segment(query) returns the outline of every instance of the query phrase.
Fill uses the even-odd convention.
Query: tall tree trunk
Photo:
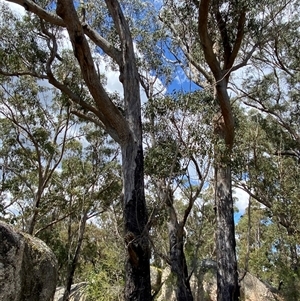
[[[214,127],[214,132],[217,143],[215,146],[215,199],[217,226],[216,235],[217,269],[217,288],[218,286],[217,297],[217,301],[239,301],[240,292],[238,282],[238,277],[236,253],[234,214],[232,191],[231,159],[232,149],[234,142],[234,120],[227,89],[228,82],[226,78],[220,79],[216,87],[216,96],[220,104],[220,108],[221,114],[216,115]]]
[[[120,38],[121,48],[121,57],[118,58],[120,70],[120,75],[119,80],[122,82],[124,91],[124,112],[127,125],[126,126],[129,130],[127,135],[122,137],[120,140],[122,155],[122,160],[124,203],[123,215],[124,217],[124,239],[127,249],[127,256],[125,266],[125,274],[126,278],[125,287],[125,301],[151,301],[150,266],[150,253],[147,222],[148,222],[144,190],[144,165],[142,140],[141,106],[139,84],[139,78],[130,30],[119,3],[117,0],[105,0],[106,4],[115,24],[115,26]],[[122,128],[119,132],[123,133]]]
[[[173,205],[173,192],[169,189],[164,189],[165,193],[165,202],[169,212],[169,220],[168,224],[169,238],[170,257],[171,271],[176,277],[176,297],[177,301],[193,301],[193,297],[192,292],[190,287],[188,271],[186,260],[184,252],[184,225],[182,222],[178,222],[177,214]]]
[[[125,243],[128,251],[127,255],[125,268],[126,272],[125,299],[132,301],[151,301],[150,268],[150,254],[148,238],[147,221],[147,216],[144,192],[143,151],[141,143],[138,143],[131,139],[131,143],[129,143],[122,148],[124,184],[124,217]]]
[[[217,225],[216,237],[217,255],[217,284],[218,288],[217,297],[217,301],[235,301],[239,300],[239,293],[237,269],[237,264],[235,248],[235,241],[234,216],[231,181],[231,170],[230,163],[219,163],[215,168],[215,194]]]
[[[122,48],[124,53],[123,60],[120,70],[120,80],[123,84],[124,92],[124,98],[125,116],[129,126],[130,131],[129,136],[123,144],[121,142],[124,198],[124,219],[125,243],[128,250],[125,268],[126,277],[125,290],[125,299],[129,301],[151,301],[150,264],[150,253],[147,222],[148,222],[144,190],[144,163],[142,139],[141,105],[140,101],[139,78],[135,62],[133,47],[131,40],[123,40]],[[124,25],[119,36],[126,35],[130,37],[129,28]],[[121,22],[125,24],[125,20],[121,18]]]
[[[198,31],[206,62],[209,66],[214,78],[215,90],[215,96],[218,101],[220,113],[215,120],[214,129],[217,142],[215,146],[215,197],[217,221],[216,241],[217,253],[217,282],[218,286],[217,301],[238,301],[239,297],[239,293],[237,267],[235,248],[235,237],[233,211],[233,205],[231,181],[231,170],[230,161],[232,149],[234,142],[234,135],[235,125],[232,107],[227,90],[230,73],[240,47],[243,36],[243,29],[245,22],[245,14],[244,10],[241,11],[238,24],[238,28],[233,48],[227,36],[226,27],[220,18],[220,7],[217,6],[211,7],[212,1],[208,0],[201,0],[199,3],[199,8]],[[211,15],[215,15],[219,31],[223,44],[223,67],[215,53],[211,36],[209,30],[209,19]]]
[[[179,223],[173,224],[169,223],[169,231],[170,253],[171,269],[172,273],[176,276],[176,297],[177,301],[193,301],[193,297],[189,281],[189,277],[188,272],[184,250],[183,229]]]
[[[232,149],[234,142],[234,121],[233,114],[227,90],[228,79],[224,78],[219,80],[216,86],[216,97],[219,101],[221,114],[217,114],[214,126],[214,132],[217,143],[215,146],[215,198],[217,226],[216,235],[217,269],[217,301],[239,301],[240,292],[238,282],[238,277],[236,253],[234,214],[232,191],[231,159]]]
[[[33,203],[35,203],[32,211],[33,211],[31,218],[30,216],[30,221],[29,221],[27,233],[31,235],[34,235],[34,228],[35,228],[38,216],[39,209],[41,198],[39,197],[35,197],[38,199]]]

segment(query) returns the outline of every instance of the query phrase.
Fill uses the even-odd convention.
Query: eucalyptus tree
[[[75,5],[74,1],[41,2],[37,3],[31,0],[25,1],[11,1],[24,7],[28,12],[25,21],[17,20],[6,12],[2,14],[1,54],[3,59],[0,68],[0,74],[7,76],[20,76],[27,75],[46,80],[66,97],[66,101],[74,113],[83,118],[90,120],[103,127],[110,136],[120,145],[122,154],[124,229],[125,242],[127,246],[125,300],[151,300],[149,257],[150,256],[147,229],[147,214],[144,193],[142,136],[141,122],[139,79],[131,33],[118,0],[100,2],[96,2],[79,5]],[[102,81],[97,66],[97,57],[101,54],[112,61],[120,73],[119,79],[122,84],[124,93],[123,102],[124,113],[120,111],[106,90]],[[63,48],[67,43],[71,44],[71,51],[64,52]]]
[[[298,199],[299,190],[297,184],[299,173],[298,161],[296,156],[285,155],[285,152],[289,153],[294,144],[288,132],[284,129],[270,116],[262,114],[255,110],[251,110],[245,115],[243,124],[238,132],[239,145],[236,149],[234,176],[235,185],[244,190],[252,197],[271,210],[277,217],[279,223],[287,229],[287,231],[293,233],[298,227],[295,221],[299,218],[291,216],[297,213],[296,208],[299,206]],[[283,207],[284,203],[288,207]]]
[[[230,75],[248,64],[252,55],[264,46],[270,37],[268,33],[278,15],[288,11],[291,6],[287,3],[259,2],[237,1],[178,1],[166,0],[160,16],[170,34],[170,41],[167,45],[174,56],[174,61],[183,67],[187,76],[202,88],[210,91],[216,101],[211,104],[218,109],[213,121],[215,137],[215,179],[217,226],[216,240],[217,244],[218,270],[218,300],[238,300],[239,294],[234,230],[231,167],[231,158],[234,145],[235,127],[235,117],[229,91]]]
[[[246,236],[241,234],[241,229],[245,229],[245,222],[248,216],[248,240],[243,237],[243,243],[239,242],[239,256],[242,260],[241,264],[244,269],[257,273],[263,280],[269,274],[277,275],[277,284],[283,279],[282,291],[289,300],[294,300],[299,282],[298,270],[299,266],[299,204],[299,164],[296,155],[284,155],[285,151],[289,153],[294,144],[289,133],[283,128],[278,123],[272,116],[252,109],[245,114],[237,132],[238,145],[235,150],[234,166],[233,171],[235,185],[248,193],[251,198],[247,216],[244,217],[239,229],[239,237]],[[257,228],[260,224],[268,230],[267,238],[262,242],[263,248],[252,252],[251,241],[252,229]],[[257,221],[256,215],[259,211],[261,220]],[[265,256],[266,251],[271,256]],[[263,268],[268,263],[268,269]],[[244,255],[247,248],[249,252]]]
[[[290,10],[288,15],[284,12],[279,13],[272,21],[272,28],[269,33],[270,38],[261,50],[256,53],[251,59],[252,64],[246,70],[243,76],[241,85],[233,87],[238,97],[242,99],[244,104],[261,112],[260,116],[269,115],[265,120],[269,127],[275,127],[274,131],[270,131],[274,145],[274,153],[287,157],[294,157],[297,161],[299,158],[299,143],[300,139],[299,128],[299,57],[297,49],[300,40],[298,15],[299,9],[296,2],[292,2],[289,7]],[[283,133],[278,135],[278,131]],[[285,140],[282,145],[281,140]]]
[[[246,190],[252,197],[268,208],[273,217],[273,221],[279,224],[285,228],[288,236],[291,260],[288,264],[293,271],[298,270],[299,262],[298,245],[297,240],[299,228],[298,222],[299,192],[297,183],[299,176],[299,116],[299,57],[297,49],[299,40],[299,22],[298,18],[299,10],[297,3],[292,1],[289,5],[289,13],[279,12],[272,20],[272,28],[268,33],[269,38],[263,48],[259,49],[251,59],[252,64],[244,74],[242,84],[233,87],[238,97],[242,99],[245,105],[252,108],[250,116],[252,125],[256,130],[252,134],[252,144],[247,137],[248,145],[246,151],[248,158],[244,164],[248,169],[249,177],[239,182],[239,186]]]
[[[242,272],[240,277],[243,277],[244,273],[249,272],[275,289],[271,291],[281,296],[286,300],[299,300],[299,273],[291,267],[291,249],[298,237],[290,237],[283,225],[279,225],[276,216],[271,216],[269,208],[263,206],[252,197],[245,214],[241,218],[238,223],[236,229],[236,233],[238,238],[237,242],[237,246],[239,257],[239,264]]]
[[[45,195],[51,184],[53,176],[63,157],[66,142],[69,138],[68,134],[72,124],[69,109],[62,105],[58,95],[51,94],[46,87],[40,87],[35,79],[25,77],[18,79],[1,81],[0,121],[1,125],[1,150],[2,192],[7,194],[3,208],[12,213],[5,216],[13,220],[18,220],[22,229],[30,234],[34,235],[38,223],[50,204]]]
[[[176,282],[175,288],[177,300],[193,300],[193,295],[189,281],[193,271],[193,267],[189,273],[185,252],[185,245],[189,238],[188,221],[190,215],[194,208],[195,203],[200,202],[200,194],[205,183],[207,183],[210,169],[211,151],[211,145],[205,133],[209,127],[209,116],[213,113],[204,105],[200,113],[198,105],[199,97],[206,98],[199,92],[187,94],[177,93],[160,97],[151,98],[145,106],[144,119],[144,128],[146,148],[145,159],[145,171],[150,177],[147,182],[149,187],[153,187],[151,191],[155,196],[153,214],[157,220],[160,211],[161,217],[167,220],[169,251],[162,250],[159,245],[154,243],[154,250],[170,265],[172,274],[175,276]],[[166,214],[164,218],[162,212]],[[157,221],[152,222],[157,225]]]
[[[121,192],[121,185],[120,170],[116,161],[116,153],[114,144],[110,143],[106,136],[101,128],[94,128],[90,126],[85,128],[84,133],[85,140],[82,142],[74,140],[66,145],[66,152],[62,162],[62,169],[60,174],[56,180],[58,183],[54,190],[62,192],[61,201],[69,213],[68,217],[61,221],[61,231],[63,231],[62,225],[67,229],[66,245],[68,256],[64,259],[67,264],[65,277],[65,289],[64,300],[68,299],[71,287],[74,279],[75,271],[79,263],[84,238],[88,221],[97,220],[98,216],[109,208],[118,198]],[[64,214],[64,210],[60,208],[58,212],[59,216]],[[53,218],[52,212],[49,212],[49,217]],[[82,146],[87,143],[86,147]]]
[[[86,299],[93,301],[112,301],[116,300],[120,301],[124,300],[122,295],[124,288],[124,268],[123,270],[124,261],[123,240],[121,235],[122,225],[121,210],[116,210],[121,205],[116,207],[112,207],[101,215],[101,225],[88,225],[87,230],[87,237],[89,242],[84,245],[83,254],[82,253],[84,268],[82,271],[83,277],[89,282],[86,290]]]

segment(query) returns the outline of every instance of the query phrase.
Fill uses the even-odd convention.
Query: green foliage
[[[42,214],[44,205],[48,208],[47,202],[43,197],[44,192],[55,169],[60,162],[64,151],[63,147],[66,136],[64,136],[69,126],[69,112],[61,107],[54,96],[52,103],[49,99],[52,95],[51,90],[43,86],[39,86],[37,81],[29,77],[23,77],[8,81],[2,81],[0,84],[2,88],[2,96],[0,104],[0,109],[2,130],[0,133],[1,145],[0,156],[3,163],[2,170],[2,192],[9,194],[9,201],[10,205],[6,206],[8,215],[8,222],[11,218],[15,221],[20,218],[20,212],[24,213],[21,220],[23,229],[27,229],[31,223],[34,226],[35,221],[30,221],[31,210],[40,210]],[[8,210],[11,205],[14,205],[14,210]]]
[[[181,156],[175,141],[170,138],[169,139],[165,138],[167,139],[161,141],[157,141],[156,145],[153,147],[148,149],[145,155],[145,174],[150,175],[160,178],[176,177],[182,173],[180,163]]]
[[[237,138],[239,142],[235,154],[235,161],[236,182],[252,195],[251,206],[247,213],[243,216],[237,225],[239,264],[242,269],[248,270],[259,278],[271,284],[276,288],[282,280],[281,292],[287,300],[298,300],[297,292],[299,287],[298,262],[298,253],[299,209],[299,167],[297,155],[297,144],[290,132],[279,123],[270,115],[261,114],[256,110],[250,110],[244,113]]]
[[[187,231],[186,239],[185,252],[188,264],[191,270],[195,270],[196,274],[199,269],[200,269],[201,261],[208,258],[214,260],[216,259],[215,248],[215,240],[214,236],[216,220],[215,219],[215,212],[212,200],[214,195],[209,195],[208,191],[206,191],[201,195],[201,199],[199,198],[202,202],[197,203],[194,207],[192,211],[186,227]]]
[[[87,294],[88,300],[101,300],[103,301],[108,300],[112,301],[119,300],[123,300],[122,296],[124,284],[124,278],[123,269],[124,255],[122,243],[122,240],[108,228],[103,228],[102,230],[96,229],[93,230],[93,250],[87,245],[83,250],[83,256],[89,256],[90,259],[93,260],[93,264],[84,269],[84,274],[89,284]],[[95,242],[97,246],[95,249]]]
[[[210,107],[210,97],[205,93],[197,92],[186,94],[176,92],[161,98],[155,98],[149,100],[144,109],[145,118],[144,127],[144,131],[148,146],[145,152],[145,171],[147,175],[151,175],[157,178],[177,178],[181,175],[185,175],[188,162],[192,156],[203,162],[207,156],[209,156],[212,148],[208,138],[211,124],[210,123],[213,112]]]
[[[237,226],[236,231],[238,238],[238,244],[239,264],[241,269],[246,269],[260,279],[270,284],[275,288],[279,287],[280,282],[282,282],[281,293],[285,296],[286,300],[297,300],[297,293],[300,283],[300,276],[293,263],[295,259],[295,249],[297,237],[288,234],[286,229],[277,223],[276,217],[268,218],[269,210],[263,208],[255,201],[248,210],[249,214],[242,217]]]

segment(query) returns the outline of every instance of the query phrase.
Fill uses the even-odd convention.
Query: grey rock
[[[217,301],[217,265],[216,261],[209,259],[201,261],[198,272],[193,274],[190,280],[190,283],[194,298],[194,301]],[[241,282],[241,300],[248,301],[286,301],[278,293],[278,291],[262,282],[256,277],[249,273],[245,273]],[[160,292],[158,295],[157,301],[176,301],[176,297],[174,287],[174,280],[172,276],[170,268],[166,267],[162,272],[162,278],[163,284]]]
[[[52,301],[55,292],[57,277],[57,262],[55,256],[49,247],[42,241],[25,233],[15,230],[12,226],[0,221],[0,300],[11,301]]]
[[[86,282],[80,282],[82,283],[73,284],[71,287],[70,295],[69,297],[69,301],[85,301],[86,299],[86,295],[85,291],[87,284]],[[62,301],[65,289],[64,287],[58,287],[56,290],[55,294],[54,299],[53,301]]]

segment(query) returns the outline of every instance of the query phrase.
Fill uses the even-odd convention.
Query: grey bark
[[[241,45],[244,33],[245,15],[244,9],[240,12],[236,36],[232,46],[227,35],[227,24],[222,17],[218,6],[213,6],[211,0],[200,0],[199,7],[198,32],[206,61],[214,77],[215,83],[215,95],[218,101],[220,110],[220,114],[216,115],[214,122],[214,126],[215,136],[218,142],[215,148],[215,195],[217,226],[216,236],[217,262],[218,271],[217,276],[218,291],[217,296],[217,301],[237,301],[240,296],[238,282],[237,263],[235,249],[235,241],[233,201],[232,196],[230,159],[234,142],[235,126],[234,118],[232,108],[227,90],[229,77],[235,60]],[[223,62],[224,66],[222,67],[213,50],[213,44],[208,27],[208,21],[211,14],[215,17],[221,38],[224,53],[223,58]],[[221,148],[217,145],[221,143]]]
[[[88,212],[89,211],[85,210],[82,215],[79,226],[78,233],[76,248],[73,257],[68,266],[68,271],[66,279],[67,279],[64,293],[62,301],[66,301],[69,300],[71,289],[73,282],[75,271],[77,267],[80,253],[85,231],[86,224],[88,217]]]
[[[184,245],[183,228],[180,224],[177,223],[173,224],[169,224],[169,234],[170,252],[171,272],[175,275],[176,279],[176,295],[177,301],[193,301],[193,297],[191,289],[190,284],[186,260],[184,252]]]
[[[232,301],[239,300],[239,289],[238,282],[237,263],[235,249],[235,236],[232,193],[231,182],[231,167],[227,164],[224,166],[220,165],[215,167],[215,173],[216,180],[215,189],[216,212],[217,222],[216,239],[217,259],[217,284],[218,288],[217,297],[217,301]]]
[[[121,143],[124,196],[124,220],[125,242],[128,251],[125,268],[126,275],[125,294],[125,299],[135,301],[151,301],[150,266],[150,254],[147,224],[148,220],[144,190],[144,160],[142,142],[142,133],[141,108],[138,71],[136,65],[133,45],[129,28],[127,23],[123,15],[118,1],[106,1],[106,3],[114,21],[117,30],[121,40],[121,44],[122,60],[120,66],[120,81],[122,82],[124,90],[124,98],[125,116],[130,132],[125,142]]]
[[[168,224],[169,238],[169,249],[170,247],[169,255],[171,268],[171,272],[175,275],[176,281],[176,295],[177,301],[193,301],[193,297],[190,285],[190,280],[189,278],[187,265],[184,250],[184,222],[178,222],[177,214],[173,205],[173,193],[167,187],[165,190],[165,202],[169,212],[169,220]]]

